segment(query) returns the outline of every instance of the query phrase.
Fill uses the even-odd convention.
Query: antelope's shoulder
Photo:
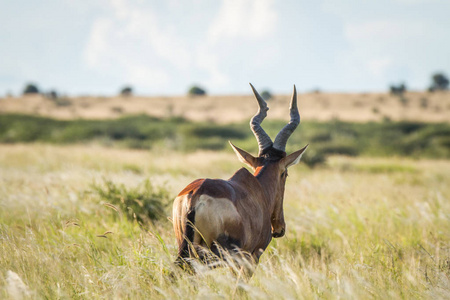
[[[247,168],[242,167],[233,174],[232,177],[230,177],[229,181],[235,182],[248,181],[252,182],[257,183],[258,181],[253,174],[249,172]]]
[[[246,197],[250,193],[258,193],[262,191],[262,187],[261,184],[254,175],[249,172],[246,168],[240,168],[227,182],[232,186],[240,198]]]

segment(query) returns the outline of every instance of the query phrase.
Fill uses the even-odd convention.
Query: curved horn
[[[269,110],[265,101],[259,94],[250,82],[250,85],[256,98],[258,102],[259,108],[257,113],[253,117],[250,122],[250,126],[257,140],[259,147],[259,155],[261,155],[264,150],[272,146],[274,144],[270,138],[260,125],[261,123],[267,115],[267,111]]]
[[[297,127],[300,122],[300,117],[297,106],[297,94],[295,84],[294,86],[293,93],[291,102],[290,107],[290,121],[277,135],[273,147],[278,150],[285,151],[286,144],[289,138],[294,131]]]

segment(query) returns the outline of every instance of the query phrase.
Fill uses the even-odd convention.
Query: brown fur
[[[173,224],[179,248],[177,261],[182,261],[193,254],[203,252],[201,248],[208,248],[218,256],[222,256],[221,248],[232,255],[237,254],[246,256],[251,255],[254,262],[258,262],[260,256],[269,244],[271,239],[284,236],[285,226],[283,207],[284,191],[288,167],[297,164],[307,146],[287,156],[284,150],[289,137],[296,128],[300,121],[297,105],[295,85],[290,110],[291,121],[277,134],[274,144],[262,128],[260,124],[266,116],[268,108],[264,100],[250,84],[257,100],[259,107],[257,114],[251,119],[250,126],[258,142],[260,155],[256,157],[230,143],[239,160],[252,168],[253,174],[243,168],[237,171],[229,180],[211,179],[198,179],[187,186],[176,198],[173,205]]]
[[[278,163],[274,162],[267,162],[264,168],[257,168],[257,177],[253,175],[245,168],[238,170],[229,180],[209,179],[202,179],[194,181],[183,190],[174,201],[173,220],[177,241],[180,247],[186,237],[187,215],[190,211],[195,211],[195,234],[191,242],[195,245],[199,245],[211,248],[213,243],[222,233],[239,242],[239,248],[251,254],[254,260],[257,261],[272,239],[272,220],[281,221],[284,227],[284,221],[282,213],[282,205],[275,203],[280,201],[277,196],[280,175]],[[278,210],[277,215],[274,210]]]

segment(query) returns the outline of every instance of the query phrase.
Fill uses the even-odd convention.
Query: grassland
[[[108,201],[97,190],[107,190],[106,183],[125,187],[125,193],[140,193],[138,187],[148,180],[165,207],[165,216],[170,216],[170,199],[191,180],[200,177],[228,178],[240,165],[231,150],[212,151],[198,150],[184,152],[154,148],[147,150],[105,147],[97,144],[71,145],[33,143],[29,144],[0,145],[0,298],[99,299],[127,298],[134,299],[222,298],[229,299],[335,299],[339,298],[382,299],[390,298],[445,299],[450,298],[450,161],[386,157],[382,158],[330,156],[326,165],[311,169],[302,164],[291,169],[286,189],[285,207],[287,235],[271,243],[253,277],[248,281],[236,278],[231,270],[224,268],[209,270],[198,266],[198,275],[186,274],[172,264],[176,251],[170,220],[163,216],[142,226],[133,218],[128,218],[126,210],[107,205]]]
[[[170,217],[171,201],[182,188],[194,179],[203,177],[229,178],[241,165],[227,146],[227,139],[255,154],[256,143],[248,128],[248,120],[254,112],[254,100],[252,96],[172,97],[151,98],[137,97],[88,97],[47,99],[40,96],[0,99],[0,299],[30,298],[35,299],[204,299],[450,299],[450,93],[412,93],[401,96],[381,94],[302,94],[299,99],[303,122],[287,144],[289,152],[311,143],[302,163],[290,169],[285,198],[286,236],[271,243],[251,280],[239,279],[228,267],[210,270],[198,264],[196,275],[183,272],[173,264],[176,248]],[[289,95],[278,95],[269,102],[269,118],[264,121],[264,128],[272,137],[284,126]]]
[[[162,151],[171,150],[187,152],[200,149],[207,150],[224,150],[230,140],[250,151],[257,152],[256,144],[247,122],[228,124],[214,124],[203,122],[193,122],[180,118],[160,119],[143,115],[129,116],[116,119],[100,120],[61,120],[25,115],[0,115],[0,143],[27,143],[39,142],[59,144],[99,144],[103,146],[142,149],[150,149]],[[370,123],[357,123],[334,121],[324,123],[305,120],[292,137],[288,146],[288,152],[296,150],[301,145],[308,143],[313,144],[304,157],[304,162],[311,166],[323,163],[328,155],[335,154],[355,156],[406,156],[416,158],[450,158],[450,123],[392,122]],[[264,122],[264,129],[273,137],[286,124],[282,121],[269,120]]]

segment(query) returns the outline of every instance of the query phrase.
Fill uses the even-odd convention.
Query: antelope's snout
[[[282,227],[280,229],[276,231],[274,229],[272,232],[272,237],[275,238],[283,237],[285,234],[285,229],[286,228]]]

